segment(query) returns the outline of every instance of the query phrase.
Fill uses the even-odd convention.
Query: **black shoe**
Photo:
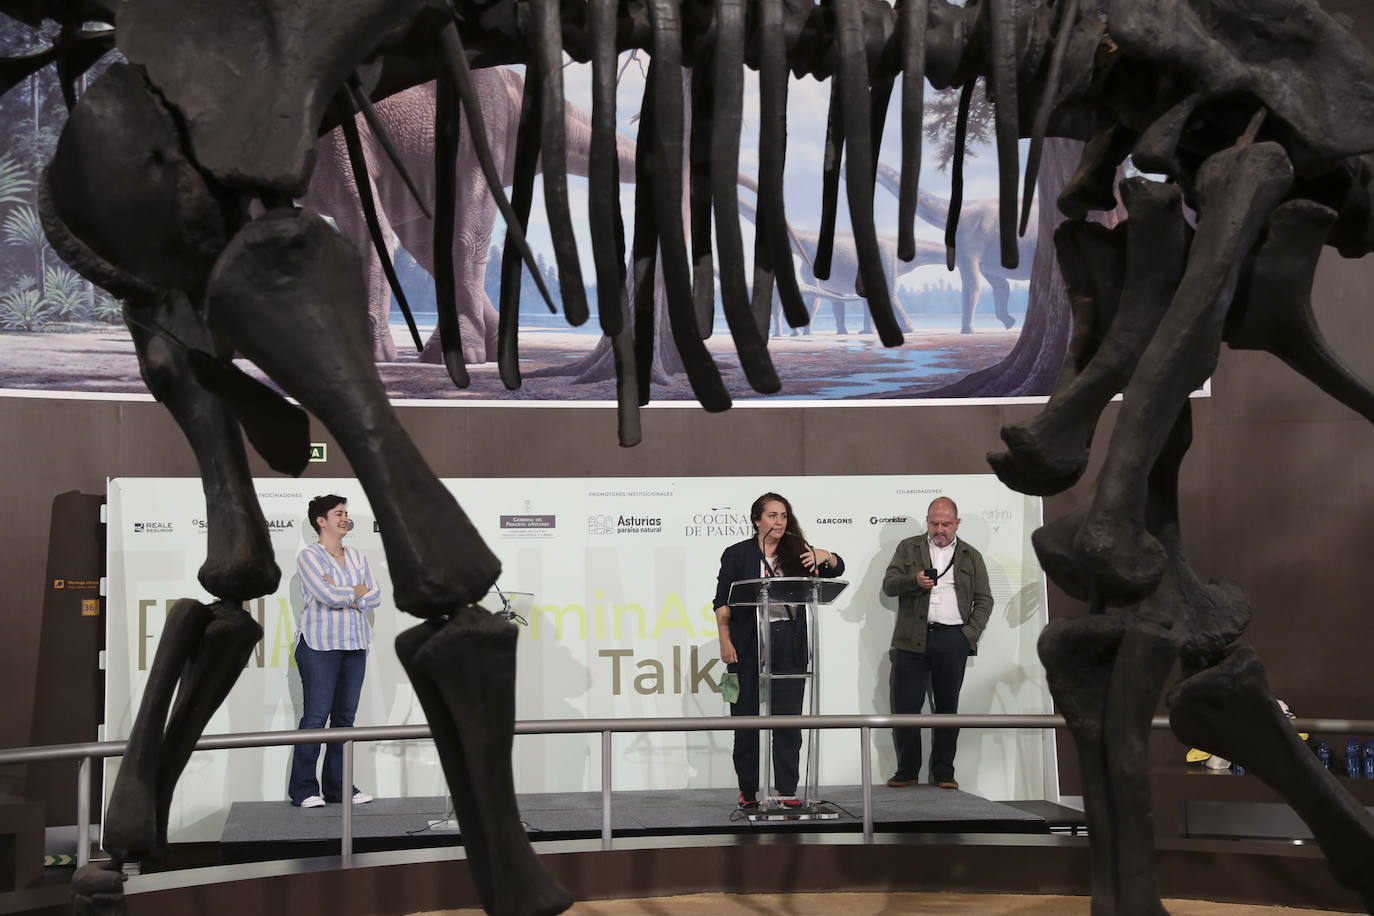
[[[746,798],[742,793],[738,800],[737,810],[744,811],[755,811],[759,809],[759,802],[754,798]]]
[[[915,777],[906,777],[900,774],[896,774],[887,781],[888,787],[901,788],[915,786],[919,784],[919,779]]]

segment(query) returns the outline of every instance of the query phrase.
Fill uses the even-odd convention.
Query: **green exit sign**
[[[309,462],[327,462],[327,443],[310,443],[310,453]]]

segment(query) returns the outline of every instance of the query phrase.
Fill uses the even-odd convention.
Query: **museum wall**
[[[1374,428],[1265,354],[1224,352],[1209,398],[1194,399],[1195,443],[1183,470],[1183,525],[1190,559],[1201,575],[1239,581],[1251,596],[1256,616],[1247,636],[1264,654],[1276,692],[1303,715],[1368,718],[1366,692],[1354,683],[1366,667],[1374,628],[1365,606],[1367,553],[1374,540]],[[1031,416],[1031,406],[897,407],[875,405],[831,408],[739,408],[714,416],[694,407],[660,406],[644,411],[644,443],[630,450],[616,445],[614,410],[607,408],[411,408],[401,411],[405,424],[440,477],[781,475],[982,473],[1001,426]],[[0,705],[0,742],[7,747],[28,744],[35,703],[55,715],[85,705],[81,696],[62,696],[64,678],[46,680],[42,697],[36,696],[40,620],[52,498],[68,490],[102,494],[107,476],[195,476],[194,458],[167,414],[155,403],[0,397],[0,485],[5,513],[0,542],[5,584],[0,590],[0,619],[8,636],[0,645],[8,701]],[[1374,378],[1374,322],[1367,296],[1374,283],[1374,259],[1351,263],[1331,254],[1322,264],[1316,287],[1317,314],[1335,346],[1365,378]],[[1066,513],[1088,492],[1085,484],[1046,502],[1047,519]],[[339,451],[331,447],[329,463],[311,465],[306,475],[333,477],[351,474]],[[1051,591],[1051,618],[1085,613],[1077,603]],[[1061,741],[1063,792],[1077,795],[1072,755]],[[1153,751],[1161,763],[1179,760],[1177,744],[1161,733]],[[22,773],[0,774],[0,789],[22,791]],[[61,666],[65,672],[95,664],[92,658],[72,657]],[[1098,432],[1099,448],[1111,431],[1114,407]],[[311,439],[333,442],[317,425]],[[272,475],[259,460],[253,473]],[[702,570],[704,590],[715,571]]]

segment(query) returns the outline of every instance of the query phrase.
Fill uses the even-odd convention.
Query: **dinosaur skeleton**
[[[394,230],[399,243],[432,276],[433,184],[389,166],[377,138],[388,135],[397,158],[413,171],[434,160],[434,86],[424,83],[379,101],[367,127],[357,126],[368,167],[369,191],[375,202],[376,227],[387,240]],[[390,246],[377,247],[368,240],[373,229],[362,210],[357,181],[351,167],[358,157],[349,155],[347,133],[340,127],[320,140],[308,193],[299,203],[332,218],[341,232],[360,249],[369,288],[369,311],[376,361],[395,361],[396,347],[387,318],[397,286],[384,255]],[[464,360],[481,364],[497,356],[498,316],[483,287],[497,208],[474,157],[470,137],[461,144],[457,167],[456,302]],[[473,72],[488,134],[487,140],[504,183],[511,182],[524,79],[510,68],[496,67]],[[591,115],[569,101],[565,106],[566,157],[562,165],[569,175],[587,175]],[[622,181],[633,181],[634,142],[621,135],[618,150]],[[440,333],[436,329],[420,351],[421,362],[442,362]],[[369,124],[380,123],[384,131],[374,135]],[[398,301],[405,302],[404,292],[398,292]]]
[[[1232,647],[1250,612],[1235,586],[1199,582],[1182,557],[1176,475],[1190,438],[1188,393],[1213,370],[1220,344],[1269,350],[1371,420],[1374,397],[1325,347],[1307,302],[1316,261],[1324,243],[1353,258],[1374,248],[1369,154],[1374,150],[1374,60],[1311,0],[909,0],[756,0],[348,0],[7,0],[0,9],[29,24],[56,19],[62,30],[49,51],[0,65],[0,89],[55,61],[72,111],[44,181],[43,219],[54,247],[80,272],[122,298],[147,384],[182,426],[203,470],[210,548],[199,578],[218,603],[181,602],[170,615],[105,823],[114,862],[157,854],[164,843],[168,799],[193,744],[259,634],[241,605],[279,582],[238,430],[278,469],[297,473],[305,463],[304,415],[232,366],[231,354],[247,356],[334,432],[376,510],[401,609],[425,619],[396,642],[434,731],[483,904],[490,913],[556,913],[571,902],[535,858],[516,814],[510,768],[515,627],[472,604],[495,581],[500,565],[400,428],[372,365],[358,253],[314,213],[290,205],[307,185],[316,136],[394,92],[436,78],[436,251],[442,351],[454,382],[466,383],[450,278],[458,108],[483,138],[470,68],[522,62],[528,70],[510,202],[487,149],[476,152],[509,227],[498,357],[504,382],[518,386],[513,282],[537,156],[543,156],[546,198],[568,320],[588,318],[563,177],[561,55],[593,64],[590,223],[602,325],[620,370],[621,443],[635,443],[654,351],[653,274],[662,271],[672,335],[695,393],[709,411],[730,402],[701,336],[717,270],[727,321],[748,380],[761,393],[779,388],[763,331],[775,286],[794,326],[807,318],[792,266],[782,192],[787,72],[832,79],[817,278],[827,277],[842,158],[861,286],[884,344],[900,344],[873,222],[874,158],[897,75],[902,79],[898,251],[912,258],[919,183],[922,79],[962,92],[946,258],[952,266],[962,193],[961,146],[974,84],[982,78],[995,107],[1001,263],[1015,268],[1045,136],[1085,140],[1080,169],[1056,203],[1069,217],[1054,239],[1075,309],[1075,335],[1054,396],[1038,418],[1003,432],[1008,449],[990,459],[1002,480],[1026,493],[1056,493],[1082,476],[1096,420],[1115,391],[1126,395],[1090,505],[1037,531],[1033,544],[1051,578],[1098,613],[1047,629],[1040,644],[1053,689],[1079,743],[1093,844],[1094,913],[1159,913],[1141,749],[1162,682],[1176,657],[1186,676],[1171,699],[1171,723],[1182,740],[1240,761],[1286,796],[1308,821],[1337,875],[1374,908],[1374,822],[1315,762],[1278,711],[1253,650]],[[616,185],[614,94],[617,53],[641,48],[650,58],[635,164],[638,197],[627,263]],[[744,67],[759,71],[761,118],[753,288],[745,279],[736,183]],[[1110,230],[1085,221],[1088,212],[1113,208],[1115,171],[1128,154],[1145,174],[1120,189],[1128,218]],[[86,873],[84,907],[118,906],[111,872]],[[114,43],[124,55],[76,100],[75,79]],[[1023,189],[1016,142],[1031,137]]]

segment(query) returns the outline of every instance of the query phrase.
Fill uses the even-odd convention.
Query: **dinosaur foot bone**
[[[129,740],[129,748],[118,773],[104,820],[104,847],[123,860],[166,859],[167,825],[173,790],[207,724],[239,677],[262,633],[261,626],[234,601],[205,605],[191,599],[181,599],[170,609]]]
[[[1079,757],[1087,823],[1094,841],[1090,846],[1093,912],[1098,914],[1097,900],[1110,901],[1116,898],[1117,876],[1113,855],[1115,828],[1111,813],[1103,736],[1109,683],[1124,629],[1120,617],[1095,615],[1085,618],[1052,621],[1041,634],[1036,647],[1045,666],[1056,708],[1066,719]]]
[[[432,620],[399,634],[395,649],[411,680],[432,730],[460,824],[477,891],[487,912],[515,916],[552,916],[572,906],[573,897],[548,874],[531,846],[516,805],[511,760],[513,733],[517,628],[480,608],[464,607],[446,621]]]
[[[1278,792],[1306,822],[1323,851],[1336,878],[1359,893],[1370,912],[1374,912],[1374,873],[1368,866],[1374,859],[1374,819],[1318,761],[1278,706],[1269,685],[1263,665],[1253,647],[1239,646],[1214,666],[1183,680],[1170,702],[1170,721],[1173,731],[1184,744],[1199,747],[1240,763]]]
[[[1099,615],[1050,623],[1037,642],[1057,708],[1064,714],[1078,751],[1089,830],[1095,838],[1091,846],[1093,913],[1125,913],[1152,916],[1165,915],[1154,870],[1149,790],[1145,766],[1151,714],[1178,651],[1168,634],[1156,627],[1129,620],[1126,615]]]
[[[211,608],[192,599],[181,599],[168,612],[128,742],[128,749],[121,763],[103,822],[105,847],[120,858],[137,860],[156,854],[160,832],[157,822],[157,783],[170,706],[184,672],[213,616]]]
[[[120,916],[125,912],[123,883],[125,879],[123,873],[117,868],[107,868],[100,864],[91,863],[77,869],[72,879],[73,909],[74,916]]]

